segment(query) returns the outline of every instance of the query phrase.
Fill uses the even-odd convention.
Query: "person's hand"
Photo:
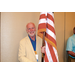
[[[47,46],[43,46],[42,48],[41,46],[41,53],[45,53],[46,47]]]

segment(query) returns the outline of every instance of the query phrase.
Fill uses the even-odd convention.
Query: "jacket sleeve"
[[[21,40],[19,46],[19,47],[18,60],[21,62],[34,62],[32,61],[26,57],[26,52],[24,44],[25,45]]]

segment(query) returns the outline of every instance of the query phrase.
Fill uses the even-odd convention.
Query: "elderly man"
[[[44,53],[45,53],[45,49],[43,46],[41,49],[42,43],[42,39],[36,35],[36,28],[34,23],[31,22],[26,25],[26,30],[28,34],[28,36],[27,36],[20,41],[19,52],[18,57],[19,61],[24,62],[38,62],[36,61],[41,62],[41,52]]]
[[[67,42],[67,45],[66,50],[69,56],[68,59],[69,62],[75,62],[75,28],[74,26],[73,31],[74,34],[70,37],[69,38]]]

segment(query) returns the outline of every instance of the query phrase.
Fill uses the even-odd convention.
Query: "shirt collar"
[[[30,39],[30,40],[34,41],[30,38],[29,34],[28,36]],[[36,35],[35,37],[35,42],[36,40]]]

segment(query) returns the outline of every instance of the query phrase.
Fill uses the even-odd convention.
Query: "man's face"
[[[34,24],[31,23],[27,25],[27,32],[29,36],[34,36],[36,32],[36,29]]]

